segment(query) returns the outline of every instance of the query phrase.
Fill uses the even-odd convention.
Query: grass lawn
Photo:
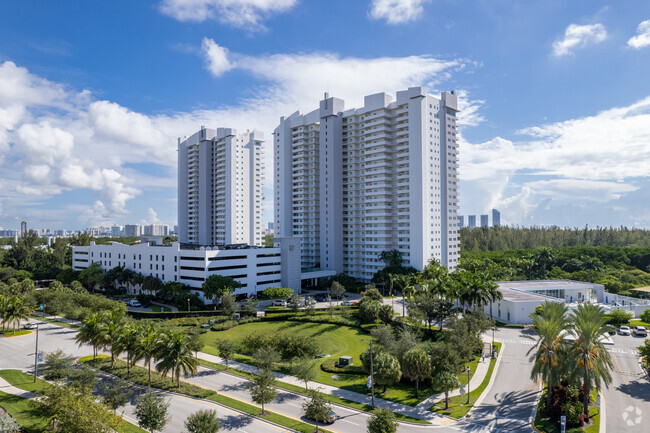
[[[15,334],[13,330],[6,330],[5,332],[1,333],[0,334],[1,335],[5,337],[17,337],[32,334],[33,331],[29,330],[20,330],[16,329]]]
[[[483,392],[489,383],[497,360],[496,358],[494,359],[490,359],[490,364],[486,376],[478,388],[474,390],[470,390],[470,405],[465,404],[467,401],[467,395],[451,397],[449,399],[449,406],[446,410],[444,399],[429,409],[434,412],[456,418],[460,418],[466,415]],[[501,343],[495,342],[494,343],[500,353]]]
[[[356,409],[368,412],[372,412],[373,410],[372,406],[365,404],[356,402],[340,397],[327,394],[321,393],[325,399],[331,402]],[[301,394],[305,394],[305,390],[303,386],[298,386],[280,381],[276,381],[276,387]],[[430,424],[430,422],[423,420],[396,413],[395,412],[396,420],[405,421],[423,424]],[[243,371],[235,369],[231,367],[227,371],[231,374],[237,375],[250,380],[254,375]],[[222,371],[226,371],[226,367],[221,364],[216,364],[208,361],[200,360],[201,365]]]
[[[37,433],[45,431],[50,424],[49,419],[39,409],[31,407],[27,399],[7,394],[0,392],[0,406],[13,416],[24,428],[26,433]],[[36,392],[42,390],[48,383],[38,378],[35,384],[32,376],[19,370],[0,370],[0,376],[12,385],[16,387],[27,391]],[[146,431],[126,421],[125,422],[119,433],[146,433]]]
[[[630,327],[639,326],[643,326],[647,328],[650,328],[650,323],[647,323],[640,320],[634,319],[632,320],[631,320],[629,325]]]
[[[546,395],[546,390],[542,394],[537,410],[534,422],[534,426],[536,430],[542,433],[560,433],[560,424],[552,422],[542,416],[541,407]],[[566,433],[598,433],[600,428],[600,420],[599,413],[595,404],[589,408],[590,424],[584,427],[579,427],[581,426],[566,429]],[[591,399],[593,403],[595,403],[597,394],[595,391],[591,393]]]
[[[251,415],[259,415],[261,408],[243,401],[220,394],[214,391],[197,386],[181,380],[179,389],[175,384],[171,383],[170,378],[165,378],[153,369],[151,375],[152,379],[150,387],[179,393],[214,401],[224,405],[241,411]],[[99,357],[94,361],[91,356],[79,358],[79,361],[113,374],[139,385],[147,386],[148,382],[148,373],[146,368],[138,366],[131,367],[131,373],[127,375],[127,371],[125,362],[120,360],[116,360],[114,369],[110,369],[110,358],[105,357]],[[298,420],[267,410],[267,413],[261,417],[276,423],[303,433],[310,433],[314,428],[310,425]],[[132,433],[126,431],[122,433]]]
[[[76,330],[80,329],[80,327],[69,324],[65,322],[54,320],[49,318],[34,314],[32,317],[41,321],[42,321],[54,324]]]
[[[151,305],[150,307],[153,313],[154,312],[171,312],[172,310],[171,308],[164,306],[155,305]]]
[[[244,324],[226,331],[210,332],[202,335],[205,346],[202,350],[207,353],[218,356],[219,354],[216,348],[216,341],[221,339],[235,341],[241,341],[246,335],[254,333],[274,333],[285,332],[313,339],[318,343],[321,353],[330,354],[332,358],[337,359],[341,356],[353,356],[353,365],[362,365],[360,355],[368,348],[369,342],[362,339],[372,338],[361,329],[352,327],[322,323],[283,321],[272,322],[268,321]],[[367,374],[338,374],[338,379],[332,379],[333,373],[323,371],[317,362],[315,369],[317,373],[316,382],[341,388],[363,394],[367,393]],[[416,405],[433,393],[430,387],[421,384],[419,399],[415,397],[413,385],[401,383],[387,388],[387,393],[383,394],[379,388],[375,388],[376,396],[392,401],[412,406]],[[249,356],[241,354],[236,354],[233,360],[249,364],[254,364],[253,359]],[[281,372],[291,374],[286,368],[280,367]]]

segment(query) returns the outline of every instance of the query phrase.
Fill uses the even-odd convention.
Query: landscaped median
[[[366,412],[372,412],[374,408],[371,406],[363,403],[359,403],[354,401],[324,393],[319,393],[327,400],[332,403]],[[250,373],[232,368],[233,367],[226,369],[226,366],[208,361],[204,360],[200,360],[201,365],[210,368],[229,373],[247,379],[252,379],[253,375]],[[275,387],[299,394],[307,395],[303,387],[276,380]],[[395,417],[399,421],[421,424],[430,424],[429,421],[424,420],[397,413],[395,413]]]
[[[152,370],[151,375],[151,387],[165,391],[177,393],[212,401],[234,409],[257,418],[271,422],[302,433],[310,433],[314,430],[314,426],[290,417],[276,413],[266,408],[264,416],[260,414],[261,408],[247,402],[218,393],[213,390],[208,389],[180,380],[180,388],[169,379]],[[115,359],[114,368],[110,369],[110,356],[99,356],[94,361],[92,355],[78,359],[79,361],[105,372],[109,373],[142,386],[148,386],[148,368],[137,366],[130,367],[130,373],[127,372],[127,365],[123,360]],[[320,426],[319,430],[329,431]]]
[[[29,399],[18,396],[0,392],[0,406],[8,412],[17,422],[23,426],[23,433],[41,433],[48,430],[51,424],[50,418],[44,415],[39,408],[34,406]],[[4,379],[13,386],[22,390],[32,392],[40,392],[48,383],[38,378],[35,383],[32,375],[26,374],[19,370],[0,370],[0,378]],[[123,426],[120,430],[120,433],[146,433],[144,430],[124,420]]]
[[[16,337],[28,335],[32,333],[32,331],[30,330],[17,330],[15,331],[11,330],[7,330],[1,333],[0,332],[0,336],[5,337]]]
[[[449,416],[455,418],[461,418],[467,414],[484,391],[490,382],[498,358],[492,358],[490,362],[486,376],[478,387],[474,390],[470,390],[470,403],[466,405],[467,399],[467,394],[454,396],[449,398],[449,405],[447,409],[445,409],[445,402],[444,398],[429,409],[434,412],[443,415]],[[501,350],[501,343],[495,342],[494,345],[499,353]]]
[[[589,410],[589,424],[584,426],[585,427],[578,426],[570,428],[566,427],[566,433],[598,433],[600,429],[600,414],[596,405],[597,392],[593,391],[590,396],[591,404]],[[560,433],[561,430],[559,421],[554,422],[543,416],[543,407],[545,403],[546,393],[545,390],[540,399],[537,409],[533,427],[538,433]],[[569,421],[567,416],[567,418],[567,424]]]

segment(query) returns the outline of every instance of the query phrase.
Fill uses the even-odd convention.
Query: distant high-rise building
[[[458,216],[458,223],[459,229],[460,229],[464,228],[464,216]]]
[[[182,141],[178,139],[178,241],[184,244],[213,245],[243,244],[258,245],[262,243],[261,231],[262,201],[262,193],[261,189],[263,168],[262,157],[263,134],[258,131],[248,132],[238,135],[234,129],[229,128],[207,129],[203,127],[199,131]]]
[[[117,225],[113,225],[111,228],[111,236],[114,237],[119,237],[121,234],[121,226]]]
[[[163,224],[151,224],[149,225],[143,226],[143,235],[148,236],[167,236],[169,232],[168,230],[168,226]]]
[[[480,215],[480,226],[482,227],[486,227],[486,229],[489,225],[488,216],[487,214],[483,215]]]
[[[496,209],[492,209],[492,226],[495,227],[500,227],[501,223],[500,222],[500,212]]]
[[[142,234],[141,232],[140,225],[136,224],[128,224],[124,226],[124,236],[127,237],[138,237]]]
[[[468,215],[468,227],[471,228],[475,228],[476,226],[476,215]]]
[[[439,98],[426,93],[420,86],[397,92],[396,98],[384,93],[365,96],[363,107],[347,109],[343,100],[325,95],[318,108],[306,114],[298,112],[282,118],[274,133],[274,215],[276,236],[299,236],[302,241],[302,266],[343,272],[359,280],[369,281],[376,271],[385,267],[385,262],[377,257],[384,251],[399,250],[405,264],[421,270],[433,257],[453,270],[459,258],[459,241],[457,229],[457,180],[458,131],[456,121],[458,106],[456,92],[443,92]]]
[[[26,221],[22,221],[21,223],[21,227],[20,232],[21,236],[24,236],[27,232],[27,223]]]

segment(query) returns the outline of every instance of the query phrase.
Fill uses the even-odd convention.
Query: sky
[[[0,227],[15,229],[25,219],[31,228],[64,228],[75,230],[99,225],[177,222],[177,139],[206,126],[261,130],[268,139],[282,116],[314,110],[325,92],[346,101],[346,108],[362,106],[363,95],[423,86],[432,94],[454,89],[460,94],[460,214],[480,214],[499,208],[503,223],[511,225],[620,226],[650,228],[650,2],[643,0],[609,1],[587,0],[172,0],[103,2],[7,0],[0,3]],[[267,146],[264,215],[268,222],[272,213],[272,147]]]

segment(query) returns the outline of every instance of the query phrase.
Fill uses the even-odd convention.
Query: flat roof
[[[528,280],[524,281],[505,281],[497,282],[500,289],[507,288],[511,288],[525,291],[538,289],[539,290],[569,289],[592,288],[597,288],[597,284],[571,280]]]
[[[542,302],[547,301],[552,299],[547,296],[539,295],[534,293],[518,290],[513,288],[505,287],[498,287],[503,296],[503,300],[514,302]]]

